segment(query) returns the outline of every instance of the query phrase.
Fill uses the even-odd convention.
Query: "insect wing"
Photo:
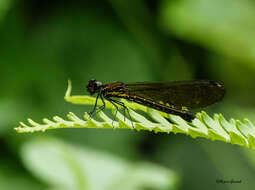
[[[178,109],[182,109],[182,107],[191,108],[196,108],[205,107],[220,101],[224,97],[225,91],[224,86],[218,83],[213,81],[203,80],[196,80],[192,81],[178,81],[158,83],[149,83],[145,82],[139,83],[126,84],[127,91],[132,94],[139,96],[158,102],[162,102],[170,105]]]

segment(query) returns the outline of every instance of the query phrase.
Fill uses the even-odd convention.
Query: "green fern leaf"
[[[43,132],[50,129],[67,128],[95,128],[102,129],[106,128],[117,129],[129,129],[138,131],[143,130],[152,131],[156,133],[160,132],[164,133],[168,133],[172,132],[176,134],[181,133],[191,136],[193,138],[201,137],[202,138],[207,138],[211,140],[217,140],[246,147],[248,148],[255,149],[255,127],[247,118],[242,121],[231,119],[228,121],[224,118],[222,114],[214,114],[213,119],[203,111],[196,114],[196,118],[191,122],[187,122],[178,116],[164,113],[135,103],[122,100],[128,108],[129,113],[132,119],[132,121],[121,113],[116,111],[116,109],[110,102],[106,102],[106,108],[112,109],[114,115],[116,115],[116,121],[113,120],[101,111],[97,114],[101,121],[91,118],[86,111],[82,119],[71,112],[67,115],[67,120],[57,116],[53,117],[53,120],[43,119],[43,124],[39,124],[31,119],[28,119],[29,126],[20,121],[20,126],[14,129],[20,133],[24,133],[41,131]],[[95,98],[88,96],[71,96],[71,82],[69,81],[65,97],[65,100],[71,103],[78,104],[94,105],[95,101]],[[133,110],[141,110],[147,113],[148,115],[153,121],[149,120],[145,117]],[[104,105],[99,99],[98,105]]]

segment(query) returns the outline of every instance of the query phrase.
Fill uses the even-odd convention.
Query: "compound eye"
[[[89,82],[89,83],[86,88],[87,88],[88,92],[90,92],[91,95],[93,95],[96,91],[97,88],[96,81],[95,79],[91,79]]]

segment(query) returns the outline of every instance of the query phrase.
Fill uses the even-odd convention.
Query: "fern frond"
[[[112,129],[129,129],[138,131],[143,130],[152,131],[156,133],[160,132],[165,133],[182,133],[190,136],[193,138],[201,137],[202,138],[207,138],[211,140],[217,140],[242,146],[253,149],[255,149],[255,127],[247,118],[242,121],[231,119],[228,121],[224,118],[222,114],[214,114],[213,119],[203,111],[196,114],[196,118],[191,122],[187,122],[181,118],[181,117],[157,111],[139,104],[129,102],[122,100],[128,108],[132,121],[119,112],[116,113],[116,109],[110,102],[106,102],[106,108],[109,108],[113,110],[113,114],[116,115],[117,120],[115,121],[102,112],[97,113],[100,121],[91,118],[86,111],[82,119],[72,113],[67,114],[67,120],[57,116],[53,117],[53,120],[43,119],[43,124],[39,124],[30,119],[28,119],[29,126],[21,122],[19,127],[15,128],[16,132],[23,133],[40,131],[44,132],[45,130],[63,128],[94,128],[103,129],[107,128]],[[69,82],[68,88],[65,97],[66,101],[76,104],[89,104],[94,105],[95,101],[95,98],[88,96],[71,96],[71,83]],[[145,117],[133,110],[141,110],[147,113],[153,121],[149,120]],[[102,103],[99,99],[98,105],[102,105]]]

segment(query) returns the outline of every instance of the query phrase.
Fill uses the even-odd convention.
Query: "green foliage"
[[[241,1],[223,0],[216,0],[212,1],[208,0],[191,0],[169,1],[166,0],[162,5],[162,10],[161,14],[162,18],[162,24],[167,31],[171,31],[177,36],[182,39],[200,44],[212,50],[228,56],[237,60],[239,60],[243,63],[247,63],[254,68],[255,55],[254,50],[255,46],[254,35],[255,25],[254,21],[255,13],[254,11],[255,7],[254,1],[245,0]]]
[[[19,133],[30,132],[43,131],[51,129],[64,128],[94,128],[101,129],[108,128],[115,129],[122,128],[120,129],[143,130],[152,131],[156,133],[160,132],[165,133],[182,133],[190,136],[194,138],[200,137],[207,138],[211,140],[218,140],[233,144],[237,144],[248,148],[255,149],[255,127],[247,118],[242,121],[232,119],[228,121],[224,118],[222,114],[214,114],[214,117],[212,118],[204,112],[197,113],[197,117],[191,123],[184,120],[178,116],[173,115],[160,112],[135,103],[132,103],[122,100],[128,108],[128,112],[132,118],[132,121],[120,113],[110,102],[106,102],[106,108],[112,109],[114,114],[118,120],[118,122],[113,120],[101,111],[97,114],[102,121],[95,120],[89,116],[86,112],[83,119],[70,112],[67,116],[69,120],[65,120],[57,116],[53,117],[53,121],[47,119],[43,119],[44,124],[39,124],[30,119],[28,121],[32,127],[29,126],[21,122],[21,126],[14,129]],[[89,104],[93,105],[95,101],[95,98],[87,96],[71,96],[71,82],[69,81],[65,97],[66,101],[76,104]],[[141,110],[147,113],[154,121],[152,121],[132,110]],[[102,103],[99,99],[98,105],[102,105]],[[165,119],[168,118],[171,122]]]
[[[0,0],[0,47],[1,51],[0,62],[1,89],[0,100],[0,190],[18,190],[65,189],[59,182],[71,184],[78,188],[89,188],[91,183],[99,184],[108,171],[99,170],[93,173],[77,168],[76,160],[79,156],[66,155],[63,146],[67,146],[69,153],[76,152],[75,146],[79,144],[78,149],[87,151],[88,147],[98,153],[103,150],[128,159],[128,165],[141,160],[152,160],[160,165],[177,170],[182,178],[181,189],[209,189],[253,189],[255,185],[254,176],[254,149],[250,149],[231,145],[227,142],[253,146],[254,129],[252,125],[245,121],[222,122],[220,114],[215,118],[205,117],[205,113],[199,113],[195,124],[188,123],[178,124],[174,117],[155,112],[155,120],[149,115],[152,110],[139,105],[126,103],[132,108],[134,125],[138,129],[142,126],[147,132],[137,132],[128,121],[129,117],[124,121],[117,119],[113,128],[110,111],[116,112],[108,102],[106,113],[110,118],[107,130],[86,129],[56,130],[33,134],[29,133],[21,135],[12,130],[17,121],[24,121],[28,116],[37,122],[43,117],[58,115],[63,118],[55,117],[42,124],[29,124],[20,130],[32,131],[65,127],[71,128],[88,126],[87,121],[93,127],[100,125],[105,126],[106,120],[88,120],[81,116],[92,106],[81,106],[63,102],[62,97],[66,87],[63,81],[71,77],[77,90],[75,94],[83,94],[84,90],[80,85],[93,78],[106,82],[118,80],[126,82],[184,80],[201,78],[215,80],[223,83],[227,90],[226,96],[220,104],[210,107],[208,111],[223,113],[234,118],[248,118],[255,124],[254,79],[255,57],[254,38],[255,8],[253,0],[232,1],[228,0],[199,0],[129,1],[121,0],[99,1],[24,1]],[[67,101],[81,104],[94,105],[94,98],[83,96],[65,96]],[[228,184],[220,185],[215,183],[215,178],[230,179],[243,179],[243,184]],[[130,176],[119,182],[118,189],[122,189],[124,182],[133,183],[142,178]],[[164,123],[165,132],[157,134],[149,126]],[[65,143],[46,138],[41,141],[33,139],[41,136],[59,136]],[[158,176],[158,172],[150,172],[147,177],[151,180]],[[60,149],[58,157],[51,151],[55,146]],[[76,114],[70,114],[71,120],[62,115],[71,110]],[[142,113],[146,120],[140,122],[137,117]],[[90,173],[98,176],[95,181],[91,181]],[[173,135],[174,131],[185,135]],[[243,151],[247,151],[247,158],[243,156]],[[126,130],[117,129],[119,124]],[[190,139],[191,135],[202,138]],[[91,164],[97,163],[98,158],[93,162],[87,162]],[[65,169],[58,169],[58,163]],[[97,155],[102,157],[107,156],[103,153]],[[151,122],[143,126],[147,119]],[[209,139],[221,139],[213,142]],[[38,155],[31,156],[33,151]],[[170,117],[171,123],[165,119]],[[68,146],[71,142],[74,146]],[[66,180],[66,176],[71,178]]]
[[[0,20],[1,22],[6,13],[9,9],[11,7],[12,1],[10,0],[1,0],[0,3]]]
[[[25,165],[32,173],[51,187],[55,189],[90,190],[117,190],[121,187],[124,190],[131,190],[129,189],[137,190],[148,187],[161,190],[168,189],[176,189],[179,179],[174,172],[151,163],[143,162],[133,163],[129,163],[126,161],[108,154],[82,147],[74,146],[53,138],[38,138],[30,141],[23,146],[21,153]]]

